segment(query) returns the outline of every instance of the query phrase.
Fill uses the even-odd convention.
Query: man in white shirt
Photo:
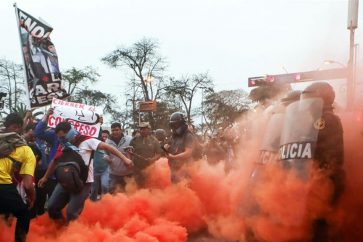
[[[126,157],[119,151],[115,148],[97,139],[88,137],[78,144],[78,152],[82,158],[86,166],[88,166],[88,176],[83,188],[80,193],[72,193],[64,189],[61,184],[58,183],[48,202],[48,211],[50,218],[57,220],[62,223],[77,219],[83,209],[85,201],[89,197],[92,182],[94,178],[93,173],[93,165],[92,152],[98,149],[104,150],[118,157],[124,163],[129,166],[133,165],[132,161]],[[75,141],[79,134],[68,122],[61,122],[56,126],[55,131],[63,147],[74,146]],[[53,160],[50,164],[45,175],[45,180],[56,169],[56,162]],[[63,217],[61,211],[68,203],[66,221]],[[40,183],[45,182],[41,180]]]

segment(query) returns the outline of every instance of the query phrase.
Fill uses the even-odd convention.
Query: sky
[[[349,32],[346,28],[347,24],[348,0],[185,0],[181,1],[171,0],[47,0],[17,0],[17,6],[35,17],[41,17],[54,28],[51,37],[57,49],[61,70],[73,67],[81,68],[89,65],[95,67],[101,75],[100,81],[94,87],[100,90],[121,97],[125,91],[128,76],[124,71],[111,69],[99,60],[104,56],[119,46],[129,46],[144,37],[153,38],[159,41],[161,54],[167,58],[168,64],[167,75],[177,76],[208,72],[214,81],[216,90],[224,90],[242,88],[248,91],[247,84],[248,77],[269,74],[315,70],[319,68],[338,68],[337,64],[323,65],[325,59],[335,60],[344,64],[348,61]],[[21,63],[19,42],[13,5],[13,1],[0,0],[0,30],[2,37],[0,48],[0,58],[6,58]],[[363,45],[363,26],[358,26],[356,33],[356,43]],[[363,24],[363,13],[361,5],[359,24]]]

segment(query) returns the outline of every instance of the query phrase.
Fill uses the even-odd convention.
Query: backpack
[[[90,165],[94,155],[94,151],[93,150],[88,165],[86,165],[82,157],[74,147],[77,147],[84,141],[91,138],[91,137],[80,135],[76,137],[74,142],[72,143],[74,146],[64,148],[61,155],[57,159],[57,163],[55,171],[55,175],[58,182],[65,190],[71,193],[80,193],[85,185],[88,175]]]
[[[0,131],[0,158],[10,157],[8,156],[18,147],[27,145],[25,140],[18,134],[14,132],[6,132]]]

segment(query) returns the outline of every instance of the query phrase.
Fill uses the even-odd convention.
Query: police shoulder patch
[[[324,129],[326,125],[325,120],[326,119],[320,118],[318,119],[314,122],[314,128],[318,130],[320,130]]]

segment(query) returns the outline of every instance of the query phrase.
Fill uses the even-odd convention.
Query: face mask
[[[173,134],[178,135],[179,136],[183,134],[185,129],[183,125],[181,125],[181,126],[175,129],[172,129]]]

